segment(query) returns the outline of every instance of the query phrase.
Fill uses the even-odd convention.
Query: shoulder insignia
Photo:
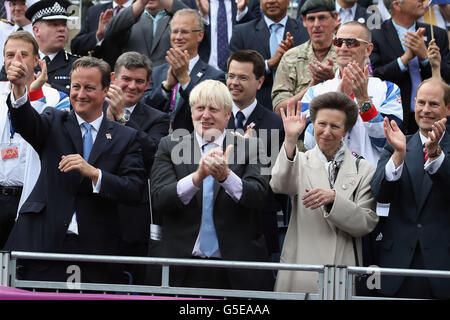
[[[14,23],[6,19],[0,19],[0,21],[8,24],[12,26],[14,26]]]

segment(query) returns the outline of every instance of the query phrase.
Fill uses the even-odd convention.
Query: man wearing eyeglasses
[[[228,125],[228,129],[240,129],[246,131],[247,127],[251,126],[253,132],[265,145],[268,157],[277,155],[284,139],[284,129],[281,117],[261,104],[257,97],[257,92],[261,87],[264,81],[265,65],[263,56],[256,51],[252,50],[241,50],[232,54],[228,59],[227,64],[228,72],[226,76],[226,84],[231,94],[233,102],[232,113]],[[261,212],[262,223],[268,252],[273,255],[272,259],[276,262],[278,258],[274,256],[281,251],[278,236],[277,213],[281,208],[281,204],[286,204],[287,198],[282,195],[276,195],[271,191],[269,186],[269,194],[265,200],[265,204]]]
[[[336,61],[339,67],[334,78],[314,86],[307,91],[302,100],[302,111],[306,112],[309,118],[309,103],[314,97],[330,91],[338,91],[349,95],[357,104],[359,108],[359,116],[356,124],[344,139],[347,145],[351,151],[363,157],[376,166],[386,141],[383,126],[383,120],[385,116],[401,125],[403,119],[403,115],[399,88],[393,83],[369,76],[369,66],[365,63],[373,48],[370,30],[364,25],[354,21],[343,24],[338,31],[334,43],[336,54]],[[310,149],[315,146],[313,127],[310,123],[305,132],[305,148]]]
[[[334,73],[337,67],[334,63],[335,59],[335,51],[332,42],[335,28],[338,24],[338,15],[336,9],[334,0],[307,0],[301,8],[303,26],[307,29],[310,40],[290,50],[284,54],[278,66],[272,89],[272,103],[274,111],[278,113],[282,106],[285,110],[290,99],[297,101],[301,100],[307,89],[312,86],[334,77]]]
[[[169,113],[171,126],[171,130],[182,129],[187,129],[190,133],[193,129],[191,115],[191,109],[189,103],[189,95],[192,89],[199,83],[207,79],[219,80],[225,83],[225,77],[223,72],[209,65],[201,59],[198,54],[198,47],[204,36],[204,26],[200,16],[194,9],[183,9],[176,12],[171,21],[171,33],[170,35],[171,47],[167,52],[166,57],[167,62],[155,68],[152,76],[150,86],[144,97],[144,102],[165,112]]]
[[[425,14],[427,9],[424,0],[384,0],[384,4],[391,14],[392,18],[384,22],[379,29],[374,29],[372,33],[373,37],[374,49],[370,57],[373,67],[374,75],[382,79],[394,82],[400,87],[403,106],[404,122],[403,131],[407,134],[414,134],[418,128],[414,117],[415,105],[414,100],[417,88],[421,81],[431,77],[432,72],[427,50],[432,39],[430,25],[415,21]],[[442,59],[441,68],[441,76],[444,81],[450,82],[450,59],[448,35],[444,30],[433,26],[434,39],[439,48]]]

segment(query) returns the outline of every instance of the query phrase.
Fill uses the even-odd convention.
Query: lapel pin
[[[350,182],[351,185],[353,185],[357,182],[356,181],[353,177]]]
[[[348,188],[347,184],[344,184],[341,186],[343,190],[346,190]]]
[[[112,135],[110,133],[106,133],[106,137],[109,141],[110,140],[112,139]]]
[[[203,73],[202,72],[198,72],[197,75],[198,78],[202,77]]]

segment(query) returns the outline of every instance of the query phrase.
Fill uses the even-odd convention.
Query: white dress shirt
[[[208,64],[218,69],[219,69],[218,65],[217,42],[217,16],[219,5],[219,0],[210,0],[210,16],[202,19],[206,26],[210,25],[211,33],[211,49]],[[227,18],[227,29],[228,43],[230,42],[232,34],[233,23],[232,20],[232,5],[231,1],[235,0],[224,0],[225,7]],[[237,12],[236,18],[236,22],[238,22],[246,15],[248,11],[248,7],[245,7],[242,13]]]

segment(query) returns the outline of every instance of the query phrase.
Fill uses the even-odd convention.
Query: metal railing
[[[71,254],[38,253],[14,251],[12,252],[0,252],[0,285],[33,290],[45,289],[81,292],[88,291],[122,293],[136,293],[152,295],[187,296],[225,298],[296,300],[401,300],[397,298],[367,296],[357,296],[354,292],[355,275],[368,274],[378,278],[382,275],[450,278],[450,271],[385,268],[371,267],[356,267],[325,265],[308,265],[277,263],[233,261],[211,260],[161,258]],[[264,270],[282,270],[316,272],[319,274],[318,293],[297,293],[249,290],[217,289],[182,287],[172,287],[169,283],[170,266],[212,267]],[[16,267],[18,259],[64,261],[87,262],[158,265],[162,267],[161,274],[161,286],[84,283],[41,281],[21,280],[16,278]]]
[[[11,253],[1,252],[2,276],[0,284],[17,288],[36,289],[69,290],[74,290],[80,292],[91,290],[105,292],[137,293],[157,295],[192,296],[230,298],[265,299],[304,300],[333,300],[334,266],[289,264],[256,262],[230,261],[186,259],[134,257],[95,255],[41,253],[12,251]],[[283,270],[317,272],[319,276],[319,291],[315,293],[297,293],[249,290],[217,289],[178,287],[169,286],[169,273],[172,266],[215,267],[241,269],[276,270]],[[19,280],[16,276],[16,267],[18,259],[45,260],[59,261],[92,262],[127,264],[142,264],[162,266],[161,277],[161,286],[84,283]]]

